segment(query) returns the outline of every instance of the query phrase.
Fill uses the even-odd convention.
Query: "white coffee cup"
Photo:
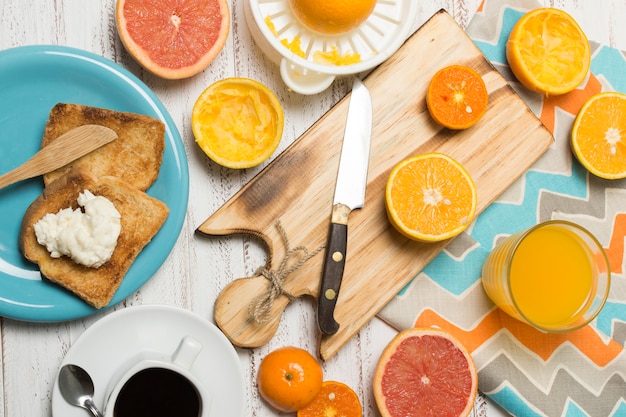
[[[211,395],[190,370],[203,345],[191,336],[185,336],[181,340],[174,353],[148,352],[142,352],[119,370],[109,385],[106,396],[105,417],[137,417],[145,415],[152,417],[174,415],[181,417],[210,417]]]

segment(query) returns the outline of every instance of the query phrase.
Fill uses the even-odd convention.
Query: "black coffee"
[[[199,394],[193,384],[185,377],[174,371],[163,368],[147,368],[136,373],[125,383],[120,392],[114,407],[114,417],[140,417],[144,416],[157,417],[199,417],[201,408],[201,400]]]

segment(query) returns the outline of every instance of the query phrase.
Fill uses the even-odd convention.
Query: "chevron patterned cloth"
[[[379,313],[380,317],[398,329],[434,326],[447,330],[463,342],[472,353],[478,370],[480,390],[514,416],[592,416],[626,416],[626,284],[624,268],[626,225],[626,180],[606,181],[589,174],[574,158],[569,147],[569,135],[575,116],[582,105],[590,96],[601,91],[618,91],[626,93],[626,56],[623,52],[591,42],[592,62],[590,75],[577,90],[563,96],[544,98],[521,87],[508,68],[505,52],[505,44],[512,27],[524,13],[540,6],[533,0],[485,0],[466,30],[485,55],[514,88],[555,137],[555,143],[526,173],[480,215],[468,230],[458,237],[413,280]],[[590,230],[605,248],[611,264],[612,282],[608,302],[593,323],[579,330],[564,334],[545,334],[506,315],[487,298],[480,280],[482,263],[499,238],[551,219],[569,220]]]

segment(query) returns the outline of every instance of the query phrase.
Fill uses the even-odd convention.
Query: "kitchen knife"
[[[362,208],[364,204],[370,148],[372,124],[372,103],[368,88],[356,77],[353,83],[339,165],[336,183],[323,272],[318,299],[318,325],[322,334],[331,335],[337,332],[339,325],[334,318],[334,312],[342,280],[346,258],[347,239],[348,229],[348,217],[351,211],[358,208]]]

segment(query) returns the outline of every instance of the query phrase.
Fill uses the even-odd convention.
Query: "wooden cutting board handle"
[[[264,345],[274,336],[280,323],[283,312],[292,299],[283,293],[273,299],[271,303],[266,303],[265,295],[269,294],[271,283],[264,275],[258,275],[252,277],[236,279],[224,288],[217,297],[214,308],[214,318],[218,326],[234,345],[246,348],[256,348]],[[264,306],[268,309],[263,311]]]
[[[236,217],[222,214],[231,212],[221,210],[196,229],[201,233],[214,236],[219,235],[246,234],[258,237],[265,243],[269,253],[267,264],[258,270],[254,276],[236,279],[223,288],[216,299],[214,306],[214,320],[221,330],[234,345],[245,348],[254,348],[263,346],[274,336],[280,323],[283,312],[292,300],[303,295],[316,296],[318,291],[321,256],[316,256],[324,248],[323,244],[315,243],[316,247],[308,248],[300,244],[290,248],[288,227],[283,228],[280,221],[264,222],[269,227],[264,230],[256,230],[235,228],[229,223],[240,220]],[[280,257],[274,262],[273,256],[276,249]]]

